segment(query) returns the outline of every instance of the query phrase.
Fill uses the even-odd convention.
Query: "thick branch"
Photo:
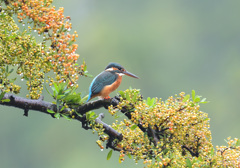
[[[115,103],[118,103],[118,101],[116,102],[117,101],[113,98],[111,99],[105,99],[93,101],[87,103],[83,105],[78,107],[74,110],[78,111],[76,112],[83,115],[84,114],[89,111],[103,107],[108,108],[108,106],[113,105],[118,105]]]
[[[29,110],[32,110],[44,113],[53,116],[51,113],[47,112],[47,108],[55,112],[57,112],[57,106],[54,104],[49,102],[43,101],[43,99],[34,100],[21,97],[13,95],[14,94],[5,94],[2,100],[8,99],[11,101],[7,102],[0,102],[1,105],[9,106],[19,108],[24,110],[24,115],[27,116]],[[112,104],[115,105],[116,101],[109,99],[111,100],[98,100],[84,104],[84,105],[77,107],[77,113],[82,114],[82,115],[89,111],[103,107],[107,108],[106,107]],[[116,138],[120,140],[122,140],[122,134],[118,132],[102,121],[102,120],[104,116],[103,114],[100,114],[98,118],[95,119],[95,122],[103,125],[104,131],[107,134],[111,137]],[[73,118],[81,122],[86,122],[86,118],[85,117],[81,117],[76,114],[74,115],[77,117]],[[72,109],[64,109],[64,112],[68,112]]]
[[[13,95],[14,94],[5,94],[2,100],[7,99],[11,100],[8,102],[0,102],[1,106],[2,105],[10,106],[18,108],[25,110],[27,109],[29,110],[33,110],[41,112],[47,114],[51,114],[47,112],[47,109],[49,109],[53,111],[57,111],[57,108],[55,104],[48,102],[41,100],[43,99],[34,100],[21,97]]]

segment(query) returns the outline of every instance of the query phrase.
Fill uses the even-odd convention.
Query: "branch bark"
[[[53,114],[49,113],[47,109],[53,110],[51,111],[57,112],[57,107],[55,104],[45,101],[44,102],[42,96],[40,99],[36,100],[29,99],[21,97],[11,94],[5,94],[2,100],[10,99],[7,103],[6,101],[2,102],[0,100],[0,105],[2,105],[19,108],[24,110],[24,116],[28,116],[28,111],[31,110],[37,111],[46,114],[50,115],[54,118]],[[116,101],[111,99],[109,100],[98,100],[87,103],[81,106],[77,107],[77,113],[72,114],[76,116],[73,119],[77,120],[81,122],[86,122],[86,117],[84,114],[89,111],[103,107],[107,108],[110,105],[116,105]],[[116,138],[120,140],[120,142],[123,138],[122,134],[118,132],[102,121],[103,117],[104,119],[104,114],[100,114],[98,118],[95,119],[95,122],[103,125],[104,131],[107,134],[112,138]],[[72,109],[64,109],[63,113],[64,112],[68,112]],[[83,117],[82,117],[76,114],[78,113],[83,115]]]
[[[8,100],[10,101],[0,101],[0,105],[2,105],[19,108],[23,110],[24,110],[24,116],[28,116],[29,110],[33,110],[36,111],[50,115],[54,118],[54,114],[48,112],[47,110],[49,109],[55,112],[57,112],[57,105],[43,100],[43,97],[41,97],[37,100],[34,100],[21,97],[11,94],[5,94],[2,100],[10,99]],[[107,109],[110,105],[116,106],[119,102],[119,97],[115,97],[110,99],[105,99],[93,101],[87,103],[82,105],[74,109],[77,111],[71,114],[75,116],[73,119],[80,121],[82,124],[84,129],[91,129],[91,127],[88,127],[84,126],[87,121],[86,116],[85,114],[89,111],[101,108],[103,107]],[[123,138],[123,135],[112,128],[109,125],[101,120],[105,117],[104,116],[103,112],[95,119],[95,123],[103,125],[104,131],[109,137],[111,141],[107,142],[107,147],[109,147],[115,150],[119,151],[122,150],[117,148],[113,145],[111,145],[113,139],[118,139],[120,142]],[[160,140],[157,134],[157,132],[150,127],[148,128],[144,128],[141,123],[137,124],[137,125],[143,132],[147,132],[151,142],[153,142],[156,146],[159,141]],[[125,114],[125,116],[131,119],[131,114],[128,109],[124,108],[120,111]],[[198,155],[198,151],[195,153],[190,149],[187,146],[183,145],[182,148],[185,149],[190,152],[192,156],[196,156]],[[73,109],[68,108],[63,110],[63,113],[69,112]],[[180,109],[179,111],[180,111],[184,109]],[[81,116],[79,115],[77,114],[81,114]],[[163,132],[166,130],[162,130]]]

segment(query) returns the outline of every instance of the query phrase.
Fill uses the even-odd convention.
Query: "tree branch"
[[[24,115],[28,117],[29,110],[32,110],[44,113],[50,115],[54,118],[53,114],[49,113],[47,109],[53,110],[51,111],[57,112],[57,106],[54,104],[49,102],[43,101],[43,100],[42,96],[40,99],[36,100],[29,99],[13,95],[14,94],[5,94],[2,100],[10,99],[9,100],[11,101],[3,101],[5,102],[0,101],[0,105],[2,105],[14,107],[19,108],[24,110]],[[86,122],[86,117],[84,114],[89,111],[103,107],[108,108],[106,107],[112,104],[116,106],[116,102],[117,101],[109,99],[111,100],[98,100],[87,103],[81,106],[77,107],[77,113],[75,113],[71,114],[76,116],[76,117],[72,119],[75,119],[81,122]],[[104,131],[104,132],[110,136],[110,137],[119,139],[121,141],[123,137],[121,133],[118,132],[102,121],[103,117],[104,119],[104,114],[100,114],[98,118],[95,119],[95,122],[103,125]],[[68,112],[72,109],[64,109],[63,112]],[[83,115],[82,117],[76,114],[78,113]]]
[[[182,149],[185,149],[190,152],[191,155],[194,156],[198,157],[199,155],[199,153],[197,152],[193,152],[190,148],[185,145],[184,146],[183,144]]]
[[[24,110],[24,116],[28,116],[29,112],[29,110],[32,110],[44,113],[50,115],[54,118],[54,114],[48,112],[47,110],[49,109],[55,112],[57,112],[57,105],[43,100],[43,97],[41,97],[37,100],[34,100],[21,97],[13,95],[14,94],[5,94],[2,100],[6,100],[4,101],[0,101],[0,105],[2,105],[14,107],[19,108]],[[72,116],[76,116],[73,119],[80,121],[83,125],[83,129],[91,129],[91,127],[88,127],[84,126],[84,124],[88,122],[85,114],[89,111],[101,108],[103,107],[107,109],[110,105],[116,106],[119,102],[119,97],[115,97],[110,99],[105,99],[93,101],[87,103],[82,105],[75,108],[76,112],[72,112]],[[109,147],[113,149],[114,150],[120,151],[121,150],[111,144],[113,139],[117,139],[121,141],[123,139],[123,135],[102,121],[104,117],[104,116],[103,112],[95,119],[95,123],[103,125],[104,131],[110,138],[109,142],[107,143],[107,147]],[[157,131],[156,131],[150,127],[149,126],[146,130],[140,123],[136,125],[144,132],[147,132],[149,137],[150,137],[150,141],[152,141],[156,146],[159,139],[157,135]],[[131,119],[131,114],[128,108],[122,108],[121,112],[125,114],[125,116]],[[190,152],[192,156],[198,156],[198,152],[194,152],[189,148],[183,144],[182,148],[185,149]],[[67,108],[60,112],[67,113],[69,113],[73,109]],[[10,99],[7,102],[6,99]],[[179,111],[183,110],[184,109],[180,109]]]

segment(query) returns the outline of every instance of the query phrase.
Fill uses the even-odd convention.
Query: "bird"
[[[103,99],[110,99],[109,94],[118,88],[121,83],[122,79],[122,76],[125,75],[138,79],[139,79],[139,77],[127,71],[124,67],[117,63],[112,63],[114,62],[110,63],[106,66],[105,70],[96,76],[91,83],[89,89],[89,94],[87,102],[92,99],[96,97],[99,97]]]

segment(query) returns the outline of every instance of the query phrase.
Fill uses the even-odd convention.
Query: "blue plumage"
[[[98,76],[96,76],[91,83],[90,87],[89,88],[89,95],[87,101],[87,102],[91,99],[92,95],[91,89],[93,84]],[[99,73],[99,75],[100,75],[100,74]]]
[[[94,78],[89,88],[89,96],[87,101],[89,101],[91,98],[93,96],[101,92],[101,91],[105,86],[110,85],[116,81],[118,77],[118,75],[113,72],[109,71],[104,71],[102,72]]]
[[[95,96],[100,96],[104,98],[106,97],[104,96],[109,96],[108,94],[114,90],[120,85],[121,81],[121,76],[125,74],[132,77],[137,78],[139,78],[138,77],[131,73],[127,71],[120,65],[116,63],[111,63],[104,69],[106,70],[102,72],[93,79],[89,88],[89,94],[87,102],[92,98],[97,97]],[[107,86],[109,87],[106,87]]]

